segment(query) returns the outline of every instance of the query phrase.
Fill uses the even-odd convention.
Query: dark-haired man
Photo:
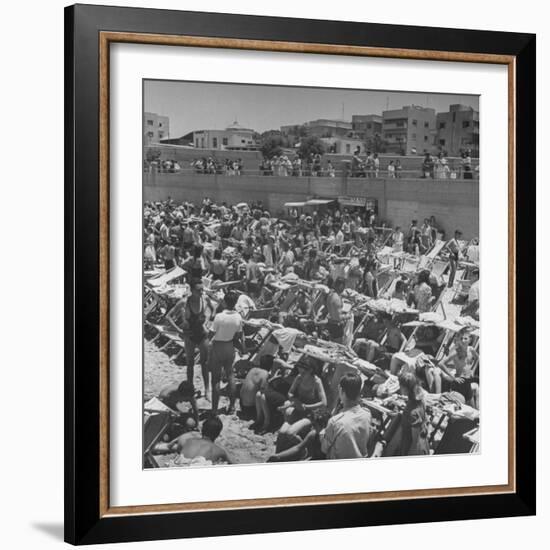
[[[339,397],[343,405],[342,410],[330,419],[325,430],[320,435],[322,450],[328,459],[345,459],[366,457],[368,452],[367,447],[371,434],[371,415],[369,411],[361,406],[359,402],[362,386],[362,381],[358,373],[346,373],[339,382]]]
[[[158,399],[168,407],[173,410],[186,414],[193,419],[194,425],[188,423],[188,428],[193,428],[197,426],[199,421],[198,414],[198,409],[195,397],[195,389],[192,383],[184,379],[181,383],[175,382],[163,387],[158,395]],[[191,414],[185,413],[180,404],[189,403],[191,407]]]
[[[223,426],[222,421],[216,416],[206,418],[202,426],[200,438],[196,437],[191,437],[187,434],[182,435],[170,444],[171,450],[175,450],[181,455],[187,459],[191,460],[198,457],[202,457],[214,463],[224,462],[231,463],[226,451],[221,447],[215,443],[222,430]]]
[[[212,343],[209,359],[209,368],[212,378],[212,410],[217,415],[222,368],[228,382],[230,391],[229,400],[230,400],[228,413],[234,413],[235,392],[235,383],[233,369],[233,364],[235,357],[234,340],[243,340],[243,320],[241,316],[235,309],[237,301],[237,295],[231,291],[226,294],[224,299],[225,309],[215,316],[209,335]]]

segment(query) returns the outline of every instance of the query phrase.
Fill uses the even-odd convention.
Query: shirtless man
[[[240,392],[240,406],[242,415],[246,420],[256,418],[256,395],[258,391],[264,391],[267,387],[269,373],[273,365],[273,355],[262,355],[259,366],[254,365],[248,372],[242,385]]]
[[[456,346],[454,351],[442,360],[439,364],[439,370],[436,374],[435,379],[435,393],[441,393],[441,381],[437,375],[451,383],[451,390],[461,393],[464,397],[466,402],[471,402],[474,407],[478,409],[479,386],[477,382],[471,381],[474,377],[473,367],[479,359],[478,354],[470,344],[470,336],[467,331],[463,331],[457,335]],[[452,364],[454,371],[450,369],[449,363]]]
[[[327,297],[326,302],[326,306],[328,315],[327,320],[327,327],[330,335],[331,341],[338,343],[342,343],[344,338],[344,327],[346,318],[343,312],[343,304],[341,296],[340,296],[345,287],[345,280],[339,277],[334,283],[333,288]]]
[[[201,431],[201,437],[192,436],[188,434],[184,434],[172,442],[170,445],[171,450],[176,451],[181,455],[187,459],[193,459],[201,456],[215,464],[222,462],[232,464],[225,450],[214,442],[221,432],[223,427],[221,420],[217,416],[213,416],[204,421]]]

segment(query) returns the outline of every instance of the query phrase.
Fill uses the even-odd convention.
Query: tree
[[[368,137],[365,141],[365,149],[374,153],[385,153],[387,150],[387,141],[382,138],[379,133],[377,133],[372,136]]]
[[[157,161],[160,159],[161,155],[161,151],[157,149],[149,148],[147,148],[146,153],[146,161],[149,162]]]
[[[298,154],[301,158],[309,158],[313,154],[318,154],[323,155],[325,151],[325,144],[316,136],[311,136],[302,139],[299,147]]]
[[[281,155],[284,147],[288,147],[288,141],[281,133],[277,134],[273,131],[269,131],[262,134],[260,149],[264,157],[270,159],[277,155]]]

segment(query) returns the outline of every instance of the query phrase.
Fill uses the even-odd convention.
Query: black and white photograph
[[[193,467],[274,462],[359,459],[367,461],[384,457],[478,453],[480,441],[479,284],[479,96],[399,91],[325,88],[146,79],[143,84],[143,468]]]

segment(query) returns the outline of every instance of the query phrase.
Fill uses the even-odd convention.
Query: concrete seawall
[[[426,217],[435,216],[438,225],[449,235],[456,229],[462,229],[465,239],[479,236],[479,180],[388,179],[380,178],[281,177],[275,176],[233,176],[217,175],[146,173],[144,177],[144,201],[162,201],[170,197],[177,201],[197,202],[208,196],[217,202],[225,201],[230,204],[261,200],[274,215],[282,211],[286,202],[306,200],[312,198],[360,197],[377,200],[379,218],[386,220],[392,225],[399,225],[406,229],[413,218],[421,221]]]

